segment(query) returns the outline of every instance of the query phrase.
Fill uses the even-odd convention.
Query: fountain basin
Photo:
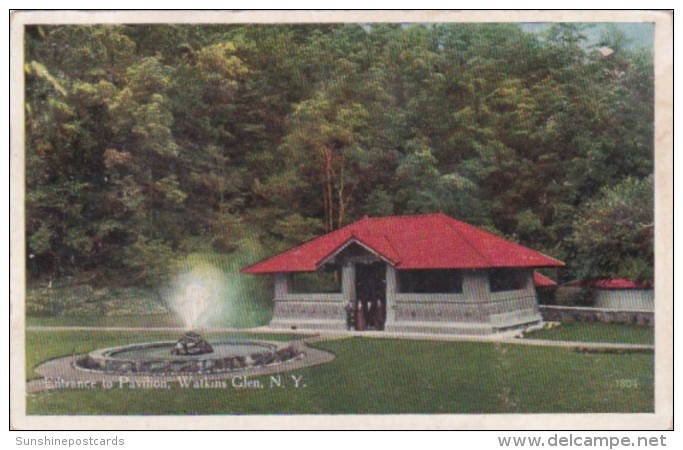
[[[76,365],[78,369],[117,374],[137,374],[166,375],[196,373],[206,374],[230,372],[256,367],[278,364],[301,356],[302,352],[296,347],[287,343],[278,343],[244,340],[222,340],[210,343],[214,352],[192,355],[172,355],[177,342],[173,341],[151,342],[96,350],[76,360]]]

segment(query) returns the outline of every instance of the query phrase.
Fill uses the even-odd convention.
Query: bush
[[[555,297],[555,304],[559,306],[577,306],[590,307],[594,306],[594,296],[592,290],[583,288],[571,287],[558,287]]]
[[[556,297],[557,287],[553,286],[553,287],[536,287],[537,295],[539,300],[539,304],[544,305],[556,305]]]
[[[166,313],[167,308],[154,290],[136,287],[114,288],[96,288],[89,285],[72,285],[68,283],[50,286],[28,287],[26,297],[26,314],[33,316],[68,315],[75,316],[89,316],[104,315],[113,316],[142,315]]]

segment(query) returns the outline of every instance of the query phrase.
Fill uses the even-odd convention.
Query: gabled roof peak
[[[265,273],[315,271],[326,258],[348,243],[349,239],[355,239],[395,265],[399,269],[470,269],[504,267],[542,267],[563,266],[562,262],[448,216],[442,212],[426,214],[371,217],[365,216],[356,222],[307,242],[290,250],[243,269],[244,273]]]

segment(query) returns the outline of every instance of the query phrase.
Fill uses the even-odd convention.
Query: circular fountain
[[[292,343],[218,337],[204,337],[196,331],[203,326],[207,328],[206,318],[214,316],[229,295],[225,288],[229,286],[217,271],[204,270],[191,272],[179,278],[172,288],[164,293],[171,308],[184,325],[177,340],[146,342],[95,350],[83,355],[74,355],[47,360],[34,369],[44,379],[30,381],[27,385],[27,391],[32,392],[56,388],[53,380],[67,380],[70,384],[87,383],[91,386],[99,385],[109,389],[117,383],[132,382],[146,386],[148,382],[153,386],[179,383],[184,377],[214,380],[247,376],[259,376],[326,363],[336,358],[333,353],[306,346],[305,338]],[[211,314],[205,314],[211,306]]]
[[[209,343],[195,332],[189,332],[178,341],[153,342],[96,350],[76,360],[76,366],[81,369],[108,373],[125,374],[123,373],[169,375],[180,373],[196,373],[207,374],[222,373],[279,364],[302,356],[302,351],[292,344],[244,340],[221,340]],[[188,340],[197,343],[193,346],[186,345]]]
[[[300,348],[291,344],[232,339],[221,339],[210,342],[194,330],[204,316],[208,308],[224,300],[221,294],[222,284],[220,274],[215,271],[204,271],[200,273],[191,272],[179,278],[167,295],[170,308],[183,323],[187,331],[176,341],[149,342],[105,349],[98,349],[76,359],[74,368],[96,372],[114,374],[172,375],[189,373],[216,374],[275,365],[304,355]]]

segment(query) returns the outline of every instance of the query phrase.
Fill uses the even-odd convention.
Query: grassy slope
[[[161,327],[177,327],[182,325],[177,318],[170,314],[152,314],[148,315],[128,316],[52,316],[38,317],[26,316],[26,326],[81,326],[104,327],[146,327],[150,328]]]
[[[172,314],[149,314],[147,315],[122,315],[78,316],[68,315],[46,316],[39,317],[35,316],[26,316],[26,326],[78,326],[101,327],[143,327],[147,328],[170,327],[183,327],[182,323],[177,317]],[[235,323],[210,323],[206,326],[213,327],[229,327],[250,328],[267,324],[270,319],[270,311],[256,311],[253,315],[241,321],[236,320]]]
[[[533,331],[525,335],[526,338],[533,339],[544,339],[570,341],[593,342],[626,343],[641,344],[654,344],[654,328],[649,326],[628,325],[622,324],[594,323],[564,323],[557,327],[550,329]]]
[[[298,389],[291,387],[255,390],[241,389],[183,389],[176,387],[167,390],[123,389],[84,391],[60,391],[28,396],[28,414],[288,414],[347,413],[466,413],[555,412],[651,412],[653,408],[653,356],[645,354],[620,355],[602,354],[583,354],[560,348],[543,348],[485,343],[467,343],[355,338],[318,344],[322,348],[334,352],[338,358],[326,365],[299,370],[293,375],[302,376],[307,387]],[[116,344],[111,336],[70,333],[51,343],[52,351],[69,349],[76,342],[85,347]],[[620,388],[618,380],[637,380],[638,388]],[[41,348],[43,360],[48,353]]]

